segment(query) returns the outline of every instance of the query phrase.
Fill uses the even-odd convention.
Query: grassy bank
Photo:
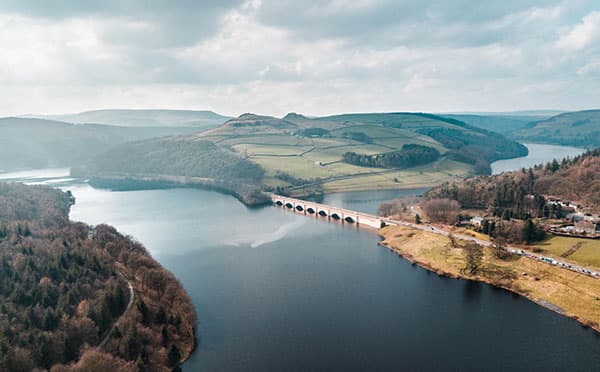
[[[380,234],[386,239],[381,244],[429,270],[445,276],[480,281],[512,291],[554,311],[577,320],[581,323],[600,332],[600,282],[596,279],[536,261],[518,256],[502,260],[495,257],[489,248],[484,248],[484,256],[481,267],[476,274],[471,275],[463,272],[466,262],[462,249],[453,247],[449,238],[444,236],[400,226],[389,226],[380,230]]]

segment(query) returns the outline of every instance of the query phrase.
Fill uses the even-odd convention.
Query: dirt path
[[[104,337],[98,346],[98,349],[102,349],[103,347],[108,341],[114,330],[120,321],[128,312],[133,304],[135,297],[135,292],[131,283],[121,271],[118,271],[119,275],[126,281],[129,289],[129,301],[125,309],[121,315],[113,324],[111,328]]]

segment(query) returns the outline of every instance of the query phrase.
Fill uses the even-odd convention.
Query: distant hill
[[[459,112],[443,113],[437,114],[441,116],[456,115],[465,115],[488,116],[500,116],[523,117],[531,117],[548,118],[552,116],[558,115],[567,112],[563,110],[559,110],[542,109],[538,110],[523,110],[513,111],[481,112]]]
[[[540,116],[526,115],[522,116],[512,115],[501,115],[493,114],[489,115],[461,114],[441,114],[440,116],[465,122],[473,126],[481,128],[508,136],[515,132],[528,127],[532,121],[538,121],[547,118],[547,116]]]
[[[107,150],[113,146],[131,141],[149,138],[190,133],[198,129],[191,127],[121,127],[105,125],[76,125],[63,122],[28,118],[0,118],[0,170],[4,171],[18,169],[69,166],[77,165],[86,162],[98,154]]]
[[[557,115],[547,119],[531,123],[528,127],[520,130],[513,134],[513,138],[523,141],[531,141],[585,147],[600,147],[600,110],[586,110]]]
[[[211,111],[185,110],[134,109],[103,109],[72,114],[58,115],[29,115],[29,117],[54,120],[78,124],[86,124],[90,123],[131,127],[194,127],[200,129],[216,127],[231,118],[223,116]]]
[[[498,134],[456,120],[423,113],[348,114],[317,118],[291,113],[282,118],[247,113],[228,121],[216,128],[175,138],[143,141],[123,145],[95,158],[84,170],[90,177],[106,175],[126,177],[138,174],[145,178],[152,174],[165,180],[178,176],[214,179],[228,188],[233,183],[233,190],[237,195],[241,184],[259,187],[265,190],[303,194],[331,191],[432,186],[452,178],[462,178],[470,174],[490,173],[489,163],[495,160],[526,155],[527,151],[525,147]]]

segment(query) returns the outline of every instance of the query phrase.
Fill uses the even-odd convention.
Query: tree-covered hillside
[[[447,183],[433,188],[426,193],[426,198],[449,198],[457,201],[465,208],[486,209],[498,216],[506,215],[519,218],[536,217],[551,217],[561,215],[560,211],[553,210],[545,202],[544,196],[551,196],[575,203],[579,203],[590,211],[600,211],[600,150],[598,149],[570,159],[565,159],[560,162],[556,161],[520,171],[506,172],[499,175],[474,177],[460,182]]]
[[[0,371],[50,370],[55,371],[86,370],[99,370],[108,365],[117,370],[134,371],[139,370],[166,371],[178,365],[194,348],[195,311],[189,298],[177,280],[154,260],[141,245],[118,233],[114,228],[107,226],[91,227],[81,223],[73,223],[68,220],[68,211],[73,200],[69,195],[50,188],[0,183]],[[104,337],[108,337],[106,344],[97,349]],[[130,295],[129,284],[134,289],[134,299]],[[134,305],[128,307],[130,299]]]
[[[62,122],[36,119],[14,118],[0,118],[0,171],[50,167],[67,167],[82,164],[99,154],[114,146],[127,142],[149,138],[190,133],[198,130],[193,128],[162,128],[158,127],[150,128],[145,127],[131,128],[102,125],[75,125]]]
[[[85,167],[72,169],[72,174],[76,176],[86,176],[102,179],[113,179],[108,185],[112,187],[125,185],[143,177],[153,177],[158,180],[170,182],[179,177],[189,178],[186,182],[190,184],[198,184],[211,187],[234,194],[243,201],[249,204],[263,204],[269,200],[260,191],[264,171],[261,166],[243,158],[230,149],[205,140],[190,140],[185,137],[167,137],[128,143],[117,146],[91,160]],[[100,181],[99,185],[107,183]]]
[[[531,123],[529,127],[514,133],[513,138],[523,141],[528,141],[549,143],[593,148],[600,147],[600,110],[587,110],[560,114],[547,119]]]
[[[531,122],[545,119],[545,116],[529,116],[507,115],[495,115],[491,114],[487,115],[471,114],[441,114],[440,116],[461,121],[473,126],[481,128],[490,131],[499,133],[505,136],[510,137],[514,132],[528,127]]]

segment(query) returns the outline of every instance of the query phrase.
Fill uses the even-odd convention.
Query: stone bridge
[[[365,226],[378,229],[385,225],[396,224],[390,221],[385,220],[377,216],[318,203],[279,195],[275,194],[271,194],[271,199],[274,205],[285,208],[297,213],[318,218],[324,218],[337,221],[348,224],[354,224],[358,226]]]

